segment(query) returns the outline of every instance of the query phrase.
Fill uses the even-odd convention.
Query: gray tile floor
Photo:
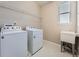
[[[44,44],[42,49],[37,52],[37,53],[32,56],[33,57],[72,57],[72,54],[71,54],[67,52],[61,52],[60,49],[60,45],[49,41],[44,40]]]

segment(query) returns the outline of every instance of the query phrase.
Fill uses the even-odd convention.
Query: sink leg
[[[63,52],[64,47],[63,46],[63,42],[61,40],[61,52]]]
[[[75,46],[76,45],[72,44],[72,52],[74,58],[75,50]]]

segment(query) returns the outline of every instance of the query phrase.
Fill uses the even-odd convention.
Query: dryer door
[[[34,53],[39,50],[42,46],[43,42],[42,33],[38,31],[33,31],[33,53]]]

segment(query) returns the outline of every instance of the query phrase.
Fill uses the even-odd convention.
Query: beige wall
[[[58,43],[59,41],[59,34],[60,30],[58,22],[58,8],[57,3],[59,2],[51,2],[53,3],[43,6],[41,10],[42,18],[41,23],[42,21],[42,25],[41,25],[44,30],[44,39]]]
[[[60,2],[53,2],[51,3],[46,5],[41,8],[41,12],[42,18],[41,23],[42,21],[41,25],[44,30],[44,39],[57,43],[61,42],[60,41],[60,34],[61,30],[74,31],[75,31],[75,26],[76,18],[76,14],[75,10],[76,10],[75,2],[72,2],[71,5],[71,9],[72,7],[71,12],[70,24],[66,25],[63,25],[63,26],[59,24],[59,18],[58,13],[58,9]]]
[[[60,25],[58,21],[59,20],[58,11],[58,7],[60,2],[53,2],[49,4],[45,5],[41,7],[41,16],[42,18],[40,23],[40,7],[34,2],[29,1],[31,2],[27,1],[29,2],[18,2],[14,1],[16,2],[0,2],[0,25],[6,23],[12,23],[16,22],[18,26],[19,25],[24,27],[27,26],[40,27],[40,24],[44,31],[44,39],[57,43],[61,42],[60,41],[59,37],[60,39],[60,31],[62,30],[75,31],[75,29],[76,25],[75,27],[76,20],[75,22],[76,18],[76,11],[75,13],[76,7],[75,2],[70,3],[72,4],[71,7],[72,7],[71,12],[70,24],[69,25],[65,25],[61,26]]]
[[[22,2],[24,1],[20,2],[21,1],[17,2],[15,1],[13,2],[0,2],[0,25],[6,23],[11,23],[16,22],[18,26],[19,25],[20,25],[24,27],[27,26],[40,27],[40,8],[35,2],[31,2],[30,0],[30,2],[28,1],[24,2],[26,1]]]

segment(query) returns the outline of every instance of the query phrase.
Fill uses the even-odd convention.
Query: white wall
[[[20,25],[24,27],[27,26],[40,27],[40,8],[35,2],[27,1],[18,1],[20,2],[16,1],[12,2],[8,1],[4,2],[0,2],[0,25],[5,23],[9,23],[16,22],[18,26],[19,25]]]

